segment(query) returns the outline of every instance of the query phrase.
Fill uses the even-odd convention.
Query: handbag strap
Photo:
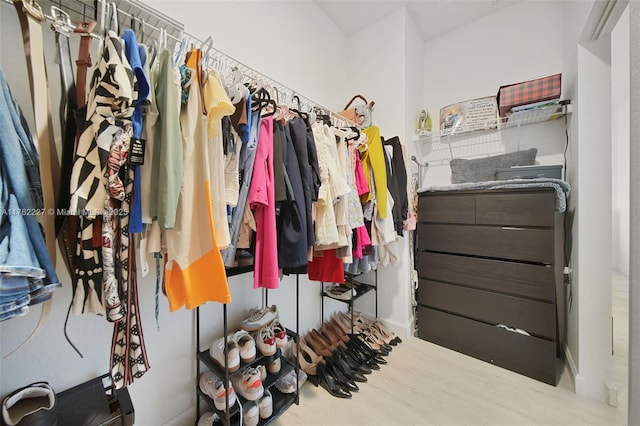
[[[364,101],[365,104],[368,104],[368,102],[366,98],[363,96],[358,94],[354,96],[353,96],[343,109],[344,110],[348,109],[351,105],[356,99],[360,99]]]

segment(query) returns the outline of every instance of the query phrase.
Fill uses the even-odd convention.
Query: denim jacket
[[[0,71],[0,176],[2,180],[0,190],[0,256],[0,320],[5,319],[12,307],[17,311],[23,312],[22,306],[27,294],[31,295],[31,305],[45,300],[52,288],[61,287],[47,250],[42,230],[37,220],[37,215],[47,213],[42,211],[42,196],[38,166],[39,162],[38,155],[20,109],[11,92],[1,69]]]

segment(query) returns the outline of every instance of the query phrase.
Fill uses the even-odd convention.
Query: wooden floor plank
[[[617,409],[594,400],[578,396],[563,384],[571,381],[561,381],[561,386],[554,387],[416,338],[410,338],[394,349],[388,358],[389,364],[370,375],[367,383],[359,384],[360,390],[350,401],[331,397],[325,390],[306,383],[301,392],[301,405],[292,407],[272,424],[283,426],[300,425],[547,425],[623,425],[623,417]]]

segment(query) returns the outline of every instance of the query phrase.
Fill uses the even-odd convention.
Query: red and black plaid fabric
[[[500,116],[504,116],[508,112],[514,107],[554,99],[559,99],[561,94],[561,73],[541,78],[501,87],[497,97],[499,108]]]

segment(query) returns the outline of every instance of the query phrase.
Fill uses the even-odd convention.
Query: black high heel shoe
[[[319,385],[329,392],[332,396],[340,398],[348,399],[352,398],[351,393],[343,388],[337,384],[335,377],[329,373],[325,364],[320,362],[317,367],[317,376],[319,383]]]
[[[353,342],[352,345],[360,350],[369,360],[373,359],[376,363],[381,364],[387,364],[387,361],[383,359],[379,352],[372,349],[361,340],[358,338],[350,340],[350,343]]]
[[[338,369],[349,379],[358,382],[368,382],[365,376],[361,373],[356,370],[354,370],[341,358],[339,353],[334,352],[331,358],[331,361],[336,369]]]
[[[337,351],[337,355],[340,359],[340,360],[348,365],[350,369],[356,372],[363,374],[369,374],[373,371],[363,363],[358,362],[349,356],[348,350],[341,348]],[[336,356],[336,353],[333,354]]]
[[[344,352],[345,358],[349,359],[353,363],[359,365],[362,370],[360,372],[365,374],[369,374],[374,370],[379,370],[380,368],[376,362],[372,360],[370,360],[355,347],[351,347]]]
[[[352,379],[345,374],[333,361],[330,357],[326,362],[327,371],[332,374],[335,378],[338,384],[350,392],[358,392],[359,388]]]

